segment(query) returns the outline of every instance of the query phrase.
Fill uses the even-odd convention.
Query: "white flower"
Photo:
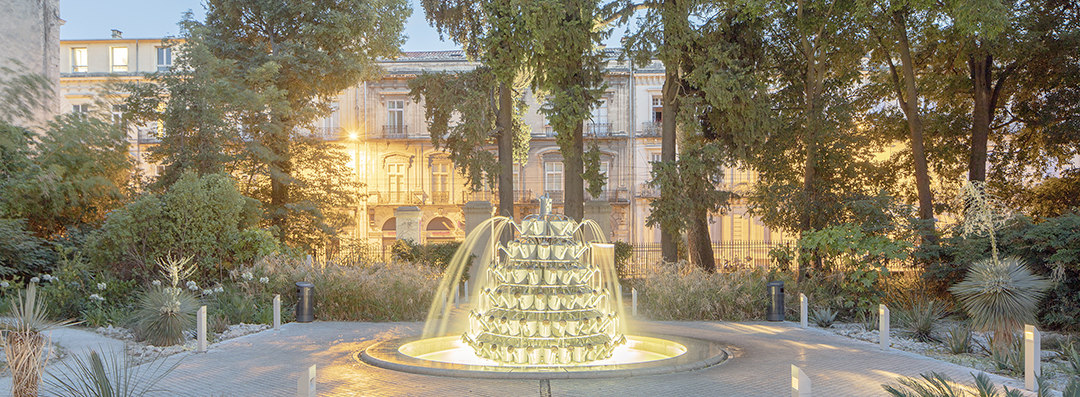
[[[250,272],[243,272],[242,274],[242,278],[249,281],[253,279],[254,278],[252,273]]]
[[[106,300],[98,294],[91,294],[89,298],[93,300],[102,301]]]
[[[32,277],[30,280],[31,283],[39,283],[40,281],[41,280],[37,277]]]
[[[4,288],[8,288],[10,286],[9,282],[5,281],[1,282],[0,283],[0,287]]]
[[[43,274],[41,277],[44,281],[49,282],[56,280],[57,279],[49,274]]]
[[[259,280],[260,283],[267,284],[269,282],[269,278],[267,277],[261,277]]]
[[[197,284],[193,281],[188,281],[186,284],[187,288],[192,291],[196,291],[200,289],[198,288]]]
[[[107,288],[107,284],[103,282],[101,283],[97,283],[96,286],[98,290],[104,290]]]
[[[214,290],[214,292],[218,293],[222,293],[224,292],[224,288],[220,285],[218,285]]]
[[[206,296],[208,295],[212,295],[214,292],[214,290],[212,289],[205,289],[201,291],[202,295]]]
[[[155,286],[160,286],[161,284],[162,283],[158,280],[154,280],[153,282],[152,280],[152,285]]]

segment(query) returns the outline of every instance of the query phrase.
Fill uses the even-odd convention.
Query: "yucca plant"
[[[26,397],[37,396],[44,362],[47,358],[47,352],[45,348],[49,343],[49,339],[44,332],[72,324],[71,320],[53,321],[48,318],[45,299],[37,297],[36,283],[30,283],[25,291],[20,293],[13,299],[8,313],[9,321],[3,324],[5,331],[2,340],[8,367],[12,375],[12,397]]]
[[[882,386],[889,395],[896,397],[963,397],[998,396],[997,388],[986,374],[980,373],[974,376],[975,382],[974,387],[975,393],[970,392],[971,387],[957,383],[944,373],[932,372],[928,374],[920,374],[922,379],[903,377],[897,379],[899,385],[883,384]],[[1011,389],[1004,387],[1005,397],[1019,397],[1024,395],[1019,389]]]
[[[1024,324],[1035,324],[1037,304],[1051,284],[1049,280],[1033,274],[1021,259],[1014,257],[1007,257],[998,262],[989,259],[977,262],[970,268],[964,280],[951,287],[950,291],[957,296],[970,317],[974,328],[981,331],[993,331],[996,341],[1006,345],[1011,342],[1013,332],[1020,330]]]
[[[819,308],[812,311],[810,320],[816,325],[822,328],[830,328],[834,323],[838,313],[833,311],[831,308]]]
[[[49,378],[44,381],[48,387],[45,394],[68,397],[129,397],[142,396],[148,393],[157,391],[154,386],[175,369],[181,361],[176,359],[171,365],[165,366],[166,360],[160,357],[155,358],[152,362],[140,365],[135,362],[122,351],[118,352],[111,351],[106,356],[92,350],[86,355],[73,355],[70,359],[61,361],[63,368],[50,370]]]
[[[1080,350],[1079,352],[1075,343],[1071,345],[1062,347],[1062,354],[1068,365],[1062,367],[1065,371],[1075,377],[1080,377]]]
[[[926,299],[917,299],[912,302],[910,306],[902,309],[898,311],[898,320],[908,329],[904,332],[914,339],[924,342],[934,342],[938,341],[932,335],[938,321],[943,317],[946,311],[945,307],[939,302]]]
[[[951,353],[956,354],[962,354],[970,352],[972,340],[972,331],[970,326],[966,324],[960,324],[952,327],[946,332],[945,344]]]
[[[140,336],[149,343],[158,346],[168,346],[183,343],[185,339],[184,331],[193,328],[195,324],[195,314],[201,304],[199,300],[190,292],[180,287],[180,282],[194,273],[195,268],[188,265],[191,257],[182,259],[169,258],[164,260],[158,259],[159,266],[169,285],[163,286],[153,286],[144,292],[139,301],[139,308],[136,314],[138,331]]]

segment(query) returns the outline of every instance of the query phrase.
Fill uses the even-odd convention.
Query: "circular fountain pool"
[[[509,365],[478,357],[470,346],[464,342],[460,336],[448,336],[424,339],[414,338],[402,338],[379,342],[359,353],[358,358],[364,362],[378,367],[419,374],[456,377],[508,379],[579,379],[625,377],[664,374],[695,370],[722,363],[730,356],[722,345],[709,341],[665,335],[650,336],[626,335],[626,343],[616,348],[610,358],[572,365],[551,365],[537,364]]]

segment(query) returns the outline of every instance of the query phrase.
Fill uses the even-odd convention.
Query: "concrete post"
[[[808,328],[808,300],[806,296],[802,293],[799,294],[800,304],[800,328]]]
[[[796,366],[792,364],[791,369],[791,397],[811,397],[811,383],[806,373]]]
[[[273,328],[276,332],[280,330],[281,318],[281,304],[280,295],[276,294],[273,300]]]
[[[603,241],[608,241],[611,237],[611,221],[612,207],[610,203],[606,201],[588,201],[584,203],[584,219],[590,219],[596,222],[604,234]],[[585,236],[587,241],[592,240],[599,240],[598,236],[593,236],[590,229],[585,228],[586,234]]]
[[[885,304],[879,304],[879,326],[880,348],[884,350],[890,348],[890,311]]]
[[[637,293],[636,288],[632,288],[632,316],[636,317],[638,312],[637,307],[637,298],[638,294]]]
[[[207,352],[207,339],[206,337],[207,321],[206,317],[207,313],[207,309],[205,305],[199,308],[197,312],[197,352],[202,353]]]
[[[475,230],[478,226],[491,218],[494,209],[491,203],[486,201],[471,201],[462,206],[464,217],[464,230],[467,236],[472,234],[475,231],[483,241],[489,241],[490,237],[490,231],[486,227],[485,230]],[[486,246],[485,244],[479,244],[472,252],[476,259],[469,270],[469,279],[474,280],[479,280],[480,272],[486,267],[479,264]],[[488,238],[484,238],[486,234]]]
[[[297,387],[298,385],[297,397],[316,397],[316,365],[313,365],[306,370],[298,379]]]
[[[468,280],[466,280],[462,283],[464,284],[462,302],[467,304],[470,300],[470,296],[469,284]]]
[[[410,240],[416,244],[421,244],[421,229],[420,225],[422,212],[419,207],[413,206],[405,206],[396,208],[394,212],[396,220],[396,240]]]
[[[1033,325],[1024,325],[1024,343],[1025,349],[1024,353],[1025,361],[1025,388],[1031,391],[1038,391],[1037,377],[1041,376],[1041,332]]]

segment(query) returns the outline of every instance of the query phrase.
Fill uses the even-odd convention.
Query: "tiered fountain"
[[[600,227],[590,220],[579,223],[567,217],[551,213],[550,199],[541,198],[540,213],[525,218],[520,225],[505,217],[494,218],[479,226],[467,238],[449,266],[429,315],[423,337],[392,340],[375,344],[360,355],[361,360],[377,366],[409,372],[448,376],[509,378],[577,378],[616,377],[677,372],[701,368],[721,362],[729,356],[720,345],[688,338],[627,335],[627,325],[615,270],[613,245],[604,243]],[[476,288],[468,295],[476,297],[474,306],[466,316],[453,314],[456,289],[471,257],[481,243],[485,248],[478,262],[486,265],[477,273]],[[511,225],[518,238],[503,244],[490,236],[501,236]],[[450,326],[451,317],[467,317],[456,329]],[[585,233],[597,236],[599,241],[585,242]],[[485,242],[479,237],[484,234],[489,238]]]

